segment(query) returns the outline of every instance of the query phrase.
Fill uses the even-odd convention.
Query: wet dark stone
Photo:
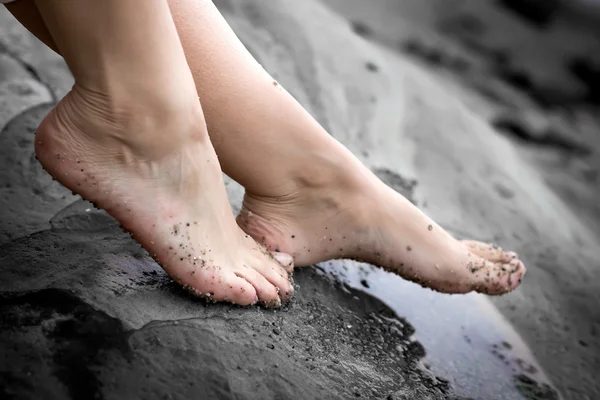
[[[299,269],[294,280],[299,286],[293,301],[278,311],[218,304],[213,305],[192,297],[171,281],[140,247],[116,226],[99,224],[102,229],[89,229],[87,211],[65,213],[70,224],[17,239],[0,247],[0,361],[0,393],[6,398],[139,399],[240,398],[256,399],[275,398],[349,398],[358,393],[367,399],[374,388],[379,393],[406,393],[409,399],[453,399],[450,387],[417,365],[425,353],[423,346],[411,339],[415,329],[380,301],[360,291],[345,288],[315,268]]]

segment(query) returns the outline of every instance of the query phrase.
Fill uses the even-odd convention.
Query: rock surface
[[[104,213],[82,210],[82,214],[69,212],[55,220],[55,228],[22,238],[0,248],[0,342],[0,360],[11,360],[10,369],[3,363],[0,373],[0,395],[4,398],[71,398],[75,399],[170,398],[208,398],[231,399],[384,397],[403,399],[440,399],[448,397],[448,383],[436,379],[418,364],[424,353],[422,346],[410,338],[415,329],[375,298],[353,290],[343,290],[330,279],[313,268],[300,271],[296,277],[299,288],[297,299],[282,310],[245,309],[224,305],[212,305],[189,297]]]

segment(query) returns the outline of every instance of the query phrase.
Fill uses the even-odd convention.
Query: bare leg
[[[194,85],[166,0],[37,1],[37,7],[57,48],[65,58],[75,78],[74,88],[41,123],[36,136],[36,153],[44,168],[64,185],[108,211],[157,259],[172,277],[194,293],[214,300],[248,304],[260,301],[269,305],[278,305],[292,293],[287,271],[237,226],[229,205],[216,155],[208,137],[202,111]]]
[[[471,241],[458,242],[404,198],[384,185],[345,148],[326,133],[308,113],[260,67],[239,41],[210,0],[170,0],[171,11],[202,101],[210,135],[225,172],[247,188],[243,211],[237,220],[244,230],[273,249],[293,253],[297,265],[306,265],[332,258],[353,258],[373,263],[434,289],[447,292],[464,292],[475,290],[491,294],[501,294],[513,289],[519,284],[525,269],[514,253],[505,252],[494,246]]]

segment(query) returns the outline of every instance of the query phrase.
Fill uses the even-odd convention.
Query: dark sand
[[[497,399],[554,399],[558,395],[544,383],[552,382],[566,399],[600,399],[600,340],[600,202],[600,147],[597,76],[593,66],[600,46],[581,10],[571,10],[544,28],[489,1],[355,0],[280,2],[249,0],[216,2],[252,53],[334,136],[345,144],[382,178],[458,236],[492,241],[518,251],[530,270],[520,290],[491,302],[482,296],[442,296],[365,265],[337,261],[297,272],[298,291],[292,304],[282,311],[244,310],[223,305],[207,307],[181,292],[133,241],[120,232],[112,220],[64,190],[42,171],[32,155],[33,132],[53,103],[67,91],[73,81],[63,61],[29,36],[4,10],[0,11],[0,327],[0,398],[178,398],[351,398],[431,399],[452,398]],[[234,182],[227,182],[234,209],[238,209],[243,192]],[[361,290],[347,289],[338,280]]]

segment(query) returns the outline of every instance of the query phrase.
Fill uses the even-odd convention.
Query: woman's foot
[[[292,296],[293,288],[289,273],[292,267],[291,256],[278,255],[281,265],[270,254],[237,226],[227,198],[218,161],[207,134],[201,107],[198,101],[167,104],[136,99],[119,102],[76,86],[40,124],[36,138],[36,151],[39,161],[52,176],[68,188],[107,211],[159,262],[172,278],[197,295],[216,301],[227,301],[242,305],[258,303],[276,307]]]
[[[299,175],[289,180],[299,183],[295,189],[286,193],[246,194],[242,211],[238,217],[238,224],[250,235],[273,251],[280,251],[293,255],[296,266],[305,266],[329,259],[348,258],[375,264],[431,289],[448,293],[464,293],[474,291],[495,295],[506,293],[518,287],[526,270],[515,253],[505,251],[495,246],[473,241],[460,241],[456,240],[402,196],[384,184],[356,160],[347,159],[337,167],[328,161],[319,164],[319,159],[300,168]],[[335,154],[337,146],[333,146],[328,154]]]

